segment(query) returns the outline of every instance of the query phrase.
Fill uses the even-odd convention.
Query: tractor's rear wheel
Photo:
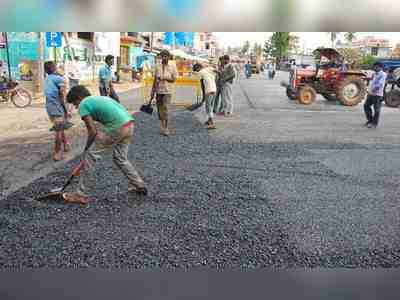
[[[385,103],[388,107],[392,107],[396,108],[400,106],[400,90],[393,90],[389,92],[385,95]]]
[[[309,105],[313,103],[315,101],[317,93],[313,87],[307,85],[299,89],[298,101],[300,104]]]
[[[349,76],[342,81],[339,85],[337,91],[337,98],[343,105],[348,106],[354,106],[359,104],[365,98],[367,90],[366,84],[362,78],[355,76]]]

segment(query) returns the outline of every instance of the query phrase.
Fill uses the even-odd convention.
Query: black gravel
[[[146,199],[126,195],[127,182],[108,156],[98,164],[92,183],[92,203],[87,207],[51,202],[39,205],[32,199],[52,188],[63,184],[73,163],[11,195],[0,203],[0,267],[5,268],[36,267],[79,267],[136,268],[162,267],[167,268],[205,266],[216,268],[238,267],[247,268],[270,266],[278,268],[303,267],[400,267],[400,254],[399,239],[382,237],[382,243],[361,243],[372,227],[364,228],[361,223],[341,228],[344,222],[350,224],[351,212],[339,213],[347,210],[343,199],[336,199],[340,189],[346,190],[347,185],[363,185],[359,179],[337,174],[313,159],[308,147],[324,149],[324,145],[276,144],[250,144],[237,141],[223,141],[210,134],[187,112],[178,112],[173,115],[173,125],[177,134],[168,138],[160,136],[156,118],[139,114],[134,144],[130,150],[130,158],[142,172],[151,193]],[[324,229],[324,209],[331,204],[332,218]],[[329,233],[324,241],[313,235],[318,230]],[[311,209],[309,205],[325,207],[311,210],[308,219],[304,218],[304,210]],[[361,146],[353,145],[336,145],[337,149],[353,149]],[[319,185],[333,188],[322,192],[311,188]],[[367,195],[360,193],[359,198],[364,200]],[[310,202],[315,198],[322,200]],[[378,238],[382,229],[378,229]]]

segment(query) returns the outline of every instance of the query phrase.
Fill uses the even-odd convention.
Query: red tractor
[[[326,99],[330,101],[338,101],[346,106],[354,106],[360,103],[366,97],[368,80],[366,74],[360,71],[349,71],[344,64],[344,59],[335,49],[329,48],[319,48],[313,52],[318,61],[316,69],[299,69],[295,68],[290,71],[290,75],[289,84],[281,84],[286,87],[287,96],[291,99],[296,100],[302,104],[310,104],[314,102],[317,94],[321,94]]]

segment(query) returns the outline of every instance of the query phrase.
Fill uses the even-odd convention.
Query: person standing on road
[[[384,91],[387,75],[383,70],[383,64],[378,62],[374,64],[375,73],[370,86],[369,93],[366,101],[364,105],[364,109],[367,120],[365,124],[368,128],[376,128],[379,122],[380,112],[383,99]],[[371,107],[374,106],[374,112],[373,114]]]
[[[113,152],[113,161],[128,179],[128,192],[143,195],[147,195],[147,190],[143,180],[134,167],[128,159],[128,155],[129,147],[132,142],[134,127],[134,116],[130,115],[123,105],[115,101],[111,101],[111,98],[104,96],[92,96],[86,87],[80,85],[71,89],[67,95],[67,102],[73,104],[78,110],[80,116],[85,123],[88,134],[85,151],[81,159],[86,162],[89,159],[94,157],[90,149],[92,145],[95,141],[99,142],[105,146],[111,147]],[[78,194],[86,198],[84,181],[87,179],[87,173],[81,176],[79,185]],[[98,130],[95,125],[96,121],[104,126],[104,133]]]
[[[226,116],[232,116],[233,112],[233,83],[235,76],[235,71],[233,66],[230,62],[230,58],[228,54],[223,56],[224,67],[220,79],[222,86],[223,111],[225,115]]]
[[[249,60],[245,65],[245,69],[246,77],[247,79],[251,77],[252,69],[252,67]]]
[[[205,97],[205,106],[208,119],[206,123],[207,129],[216,129],[216,127],[213,120],[214,116],[213,110],[214,106],[215,95],[217,91],[214,72],[212,68],[205,68],[200,64],[195,64],[193,67],[193,71],[198,73],[203,83],[204,91],[203,89],[203,94]]]
[[[113,82],[112,84],[113,76],[112,66],[114,63],[114,56],[110,55],[107,55],[105,59],[105,64],[100,68],[99,73],[99,87],[100,95],[103,96],[107,96],[113,99],[118,102],[120,102],[119,98],[114,89]]]
[[[223,68],[223,61],[222,57],[219,57],[216,75],[215,77],[216,81],[217,92],[216,93],[214,103],[214,110],[213,112],[218,115],[223,114],[222,110],[223,108],[223,102],[221,92],[222,88],[220,80],[221,75]]]
[[[44,63],[44,68],[47,75],[44,86],[44,91],[46,99],[46,111],[53,125],[55,133],[55,140],[53,156],[54,161],[60,161],[62,158],[62,147],[64,148],[64,152],[70,152],[71,147],[67,140],[64,129],[67,121],[70,117],[65,102],[65,82],[64,78],[56,73],[56,64],[51,61]]]
[[[71,88],[75,86],[79,85],[80,77],[79,58],[78,56],[75,56],[73,60],[69,62],[69,63],[67,66],[67,71],[68,69],[67,75],[68,73],[69,87]]]
[[[177,78],[178,73],[176,67],[172,65],[169,65],[170,53],[166,50],[162,50],[160,53],[161,61],[161,65],[157,65],[155,71],[155,77],[151,93],[150,104],[156,96],[156,101],[160,123],[161,134],[165,136],[169,136],[168,121],[169,123],[168,112],[168,105],[171,101],[173,90],[173,85]]]

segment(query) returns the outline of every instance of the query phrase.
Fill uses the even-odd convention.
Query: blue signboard
[[[169,45],[172,46],[174,43],[174,34],[176,33],[172,32],[165,32],[164,37],[164,43],[165,45]]]
[[[54,47],[58,48],[61,47],[62,43],[62,36],[61,32],[46,32],[46,46],[49,47]]]

